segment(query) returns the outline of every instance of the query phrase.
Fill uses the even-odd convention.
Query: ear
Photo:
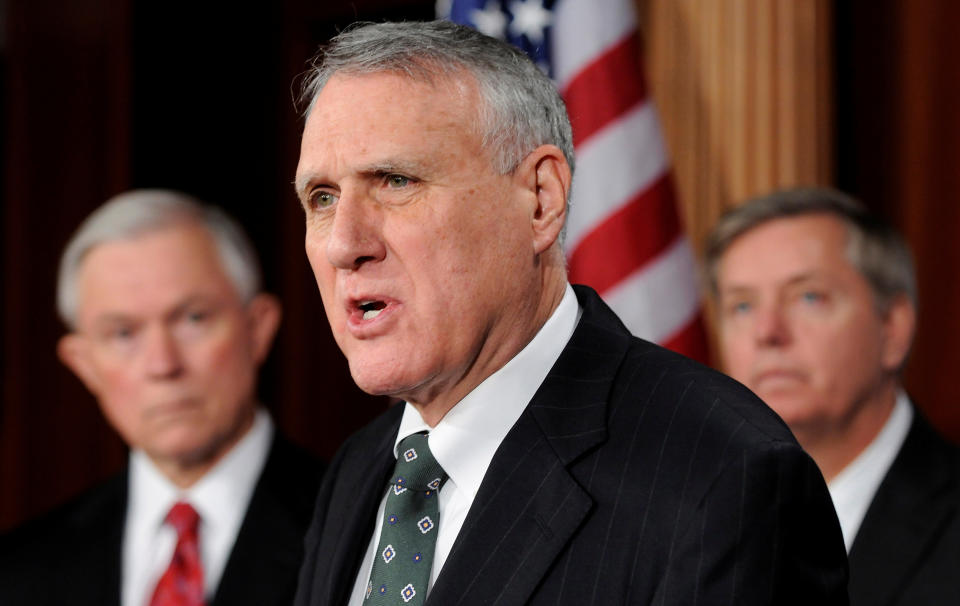
[[[884,320],[885,341],[883,347],[881,363],[884,369],[895,372],[899,370],[903,364],[911,346],[915,331],[916,313],[913,303],[905,296],[898,296],[891,304]]]
[[[278,328],[282,314],[281,304],[275,296],[265,293],[260,293],[253,298],[247,306],[246,310],[252,342],[254,358],[258,365],[263,362],[269,351]]]
[[[68,333],[60,338],[57,344],[57,354],[62,363],[74,373],[95,396],[99,395],[101,383],[99,373],[93,361],[89,340],[83,335],[76,333]]]
[[[561,150],[553,145],[541,145],[528,155],[517,168],[526,188],[533,194],[532,199],[536,202],[531,215],[534,240],[534,252],[539,254],[545,251],[558,241],[566,219],[567,199],[569,194],[571,181],[571,170]]]

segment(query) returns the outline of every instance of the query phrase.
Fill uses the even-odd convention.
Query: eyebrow
[[[427,165],[416,160],[394,159],[389,158],[384,160],[371,163],[361,167],[353,172],[365,177],[374,177],[394,173],[407,174],[422,179],[424,174],[429,174]],[[295,178],[294,185],[297,195],[302,198],[313,183],[322,183],[330,181],[319,173],[306,173]]]
[[[203,294],[195,294],[189,296],[165,311],[163,315],[165,319],[173,318],[184,313],[190,308],[197,305],[208,306],[214,308],[218,308],[223,306],[223,302],[219,298]],[[143,319],[136,314],[132,314],[124,312],[109,311],[93,319],[91,323],[95,326],[107,326],[120,323],[135,322],[139,322]]]
[[[818,280],[827,279],[823,275],[813,271],[807,271],[791,277],[779,286],[793,286],[813,280]],[[739,284],[734,284],[724,288],[718,288],[718,295],[722,296],[727,295],[753,291],[757,289],[753,285]]]
[[[293,184],[295,193],[299,198],[303,198],[311,183],[315,180],[315,176],[309,174],[297,175]]]

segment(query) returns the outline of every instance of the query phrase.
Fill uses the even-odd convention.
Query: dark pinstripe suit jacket
[[[574,335],[551,372],[496,453],[464,525],[427,601],[428,605],[583,605],[846,604],[846,562],[839,526],[821,475],[778,417],[741,385],[692,361],[631,336],[591,289],[576,287],[584,313]],[[375,514],[393,463],[392,448],[402,411],[397,406],[349,439],[337,454],[322,485],[306,548],[296,606],[345,605],[375,523]]]
[[[960,449],[942,439],[918,412],[902,447],[873,499],[855,539],[850,555],[850,597],[852,606],[955,606],[960,604],[960,475]]]
[[[114,606],[120,604],[121,548],[127,501],[127,476],[125,472],[64,507],[19,529],[0,541],[0,606]],[[302,553],[302,539],[308,525],[322,468],[314,458],[278,435],[273,443],[211,606],[280,606],[291,603]]]

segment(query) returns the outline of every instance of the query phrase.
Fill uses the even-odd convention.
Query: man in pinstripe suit
[[[374,559],[392,560],[395,549],[378,549],[387,486],[400,439],[427,431],[429,448],[449,478],[438,493],[440,518],[428,584],[410,603],[451,604],[846,604],[846,565],[840,531],[821,475],[778,417],[741,385],[700,365],[632,336],[592,290],[567,284],[561,240],[572,173],[572,137],[564,106],[549,80],[524,56],[499,41],[450,23],[388,24],[355,27],[336,37],[310,76],[304,93],[309,104],[295,184],[306,214],[306,248],[334,335],[360,388],[406,400],[350,438],[340,449],[324,481],[306,547],[296,603],[301,606],[365,603]]]

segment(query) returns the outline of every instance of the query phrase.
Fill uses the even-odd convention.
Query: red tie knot
[[[195,509],[189,503],[183,502],[176,502],[170,510],[166,518],[166,522],[176,530],[178,537],[183,537],[186,535],[195,535],[197,531],[199,516]]]

